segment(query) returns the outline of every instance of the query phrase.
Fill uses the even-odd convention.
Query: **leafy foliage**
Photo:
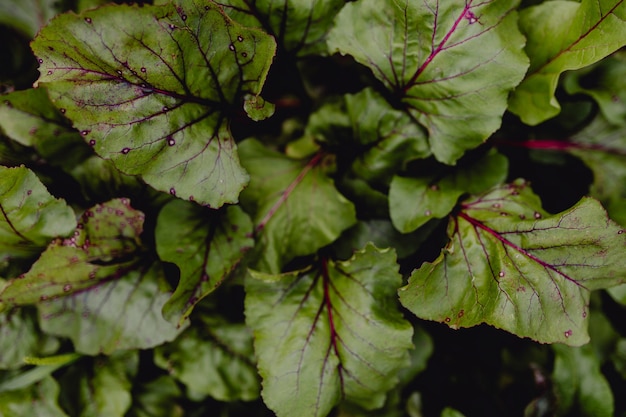
[[[6,0],[0,7],[0,56],[7,65],[0,69],[0,415],[149,417],[194,416],[503,416],[626,416],[626,335],[623,317],[626,312],[626,98],[625,69],[626,11],[623,0],[574,1],[462,0],[159,0],[139,2],[84,0],[74,2]]]

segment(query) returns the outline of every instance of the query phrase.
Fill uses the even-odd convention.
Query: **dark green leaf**
[[[448,230],[450,242],[433,263],[426,263],[412,273],[408,285],[399,291],[402,304],[421,318],[443,322],[454,328],[473,326],[484,322],[523,337],[528,337],[543,343],[561,342],[572,345],[580,345],[587,342],[589,291],[616,285],[626,280],[624,250],[626,243],[626,235],[620,227],[609,219],[600,204],[591,198],[585,198],[569,210],[550,216],[541,210],[538,199],[524,182],[520,181],[513,184],[502,186],[463,202],[461,211],[451,219]]]
[[[200,325],[196,325],[185,332],[172,343],[160,347],[155,350],[155,364],[167,370],[187,387],[188,397],[199,401],[208,395],[220,401],[234,401],[238,400],[249,401],[258,398],[260,390],[260,384],[254,360],[254,353],[252,343],[252,332],[243,324],[228,323],[218,318],[203,317]]]
[[[511,96],[509,109],[520,117],[525,124],[535,125],[558,114],[560,110],[560,106],[554,95],[561,73],[585,67],[598,61],[626,44],[626,4],[621,0],[597,0],[567,1],[559,0],[546,2],[523,10],[520,14],[520,28],[527,38],[526,52],[530,58],[531,64],[527,75]]]
[[[165,305],[163,311],[165,318],[182,325],[196,304],[207,295],[216,289],[238,264],[245,254],[254,244],[252,237],[253,227],[249,218],[239,206],[229,206],[217,211],[211,211],[180,200],[173,200],[162,209],[157,220],[156,235],[157,252],[162,260],[175,263],[181,271],[180,281],[172,297]]]
[[[66,14],[56,18],[40,32],[32,46],[39,60],[41,76],[38,83],[48,88],[53,102],[73,123],[99,155],[114,162],[115,166],[125,173],[138,175],[155,188],[204,205],[218,206],[235,201],[249,178],[240,166],[234,141],[229,131],[227,119],[237,108],[241,109],[245,95],[257,96],[262,87],[274,54],[275,44],[271,37],[255,29],[244,28],[227,18],[218,6],[208,0],[181,0],[164,6],[107,6],[87,11],[80,15]]]
[[[296,55],[319,54],[326,51],[326,36],[333,22],[333,18],[345,3],[345,0],[226,0],[217,0],[216,2],[224,7],[225,12],[238,22],[247,26],[257,27],[266,31],[276,38],[283,51]]]
[[[240,144],[240,152],[243,164],[253,177],[250,184],[241,196],[243,205],[252,216],[258,238],[257,249],[263,255],[256,267],[267,272],[278,273],[287,262],[297,256],[308,255],[333,242],[345,230],[356,222],[354,206],[336,190],[332,180],[326,174],[326,165],[332,164],[330,155],[318,153],[309,160],[294,160],[274,151],[268,149],[256,140],[250,139]]]
[[[395,227],[403,233],[412,232],[433,218],[442,218],[449,214],[456,204],[459,197],[466,193],[477,194],[482,192],[503,182],[508,174],[508,160],[497,152],[492,151],[486,155],[470,165],[462,166],[451,172],[419,178],[395,176],[391,184],[389,194],[390,216]]]
[[[254,340],[259,370],[263,380],[263,399],[280,417],[297,416],[326,416],[343,398],[368,409],[378,408],[383,405],[386,392],[398,383],[397,371],[408,364],[408,351],[411,347],[412,327],[397,310],[395,290],[401,282],[393,250],[379,250],[370,245],[346,262],[333,262],[322,258],[319,269],[276,275],[252,272],[246,283],[246,320],[254,331]]]
[[[129,412],[128,417],[183,417],[183,412],[181,406],[176,403],[181,395],[181,391],[173,378],[166,376],[161,376],[156,379],[145,384],[133,387],[133,403],[132,408]]]
[[[466,151],[479,145],[500,126],[502,116],[507,106],[507,95],[523,78],[528,62],[523,52],[524,39],[517,28],[516,0],[507,0],[495,2],[480,2],[463,0],[442,2],[431,0],[421,2],[389,0],[363,0],[348,3],[338,15],[328,40],[330,51],[352,55],[356,61],[368,67],[393,95],[399,99],[409,112],[428,132],[430,148],[437,159],[451,165]]]

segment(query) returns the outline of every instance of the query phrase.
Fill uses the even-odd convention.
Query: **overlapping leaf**
[[[510,110],[521,117],[522,121],[530,125],[535,125],[558,114],[560,110],[560,106],[554,95],[560,75],[565,71],[582,68],[600,60],[626,44],[626,3],[622,0],[600,0],[564,1],[547,1],[520,12],[520,28],[527,38],[526,52],[530,58],[531,63],[528,73],[511,97]]]
[[[61,10],[59,1],[55,0],[6,0],[0,3],[0,23],[7,26],[13,27],[31,39],[35,36],[39,29],[46,24],[49,19],[50,19]]]
[[[54,198],[47,190],[34,173],[24,167],[8,168],[0,165],[0,266],[14,258],[27,258],[33,256],[54,238],[66,236],[77,226],[73,211],[64,201]]]
[[[258,237],[257,248],[262,255],[256,268],[265,272],[278,273],[284,264],[295,257],[314,253],[320,248],[333,242],[345,230],[356,222],[355,209],[351,202],[336,190],[332,180],[325,173],[325,164],[332,164],[329,156],[319,153],[309,160],[294,160],[267,148],[253,138],[240,143],[240,151],[242,162],[252,177],[249,187],[242,193],[242,203],[252,217]]]
[[[415,178],[398,176],[394,177],[390,187],[389,196],[390,216],[395,227],[402,232],[407,233],[415,230],[433,218],[442,218],[448,215],[456,204],[459,197],[466,193],[477,194],[503,182],[508,174],[508,163],[506,158],[494,151],[493,151],[468,166],[462,166],[451,172],[419,178]]]
[[[322,259],[319,269],[276,275],[253,272],[246,282],[246,321],[253,330],[259,371],[263,379],[263,397],[267,405],[281,417],[302,416],[323,417],[344,398],[370,410],[383,406],[386,392],[398,382],[397,371],[408,364],[408,350],[411,346],[412,327],[397,310],[395,289],[401,282],[394,252],[390,250],[381,250],[369,245],[346,262],[333,262]]]
[[[144,215],[131,207],[126,199],[118,199],[92,208],[84,213],[72,238],[54,240],[26,274],[9,282],[0,294],[0,301],[9,304],[23,304],[38,303],[41,327],[47,333],[71,338],[77,351],[88,354],[109,353],[117,349],[148,348],[174,338],[178,332],[175,326],[165,321],[161,314],[161,309],[171,294],[159,264],[151,262],[142,251],[140,236],[142,231]]]
[[[2,393],[2,399],[0,402],[0,415],[7,416],[24,416],[29,415],[51,417],[68,417],[58,404],[58,398],[60,389],[58,384],[50,375],[35,384],[22,389]]]
[[[476,147],[500,126],[502,116],[507,106],[507,94],[521,81],[528,65],[527,57],[523,54],[524,39],[517,28],[516,0],[485,2],[461,0],[441,2],[434,0],[419,2],[404,0],[363,0],[348,3],[338,15],[328,40],[330,51],[351,55],[360,63],[369,67],[377,78],[403,103],[414,118],[427,129],[432,153],[442,162],[452,164],[467,150]]]
[[[172,343],[160,347],[155,350],[155,364],[167,370],[187,387],[188,396],[199,401],[208,395],[220,401],[234,401],[238,400],[249,401],[258,398],[260,390],[260,383],[255,364],[251,331],[242,323],[229,323],[217,317],[202,317],[201,326],[194,326],[185,332]]]
[[[181,275],[176,290],[164,307],[164,316],[171,321],[183,324],[195,305],[203,298],[217,288],[244,256],[245,252],[253,246],[254,242],[252,238],[253,226],[249,218],[239,206],[228,206],[219,211],[208,211],[195,205],[178,200],[174,200],[164,207],[159,214],[156,230],[156,238],[157,250],[161,259],[174,263],[179,267]]]
[[[326,51],[325,38],[333,22],[334,17],[344,4],[346,0],[279,0],[217,0],[217,3],[223,6],[225,11],[235,20],[247,26],[261,28],[274,36],[284,51],[297,55],[318,54]]]
[[[235,144],[228,127],[228,117],[242,107],[244,96],[256,97],[261,90],[275,51],[274,39],[258,30],[245,28],[231,20],[210,0],[182,0],[167,5],[142,7],[111,5],[77,15],[69,14],[58,16],[39,33],[32,47],[39,60],[41,74],[38,83],[47,87],[54,103],[73,123],[99,155],[113,161],[122,172],[141,176],[148,183],[159,190],[215,207],[234,201],[249,178],[240,165]],[[264,111],[251,107],[254,119]]]
[[[549,215],[541,210],[539,201],[526,184],[519,181],[465,201],[460,212],[451,218],[448,231],[450,242],[433,263],[426,263],[412,273],[408,284],[399,291],[402,304],[421,318],[443,322],[454,328],[473,326],[484,322],[518,335],[546,343],[560,342],[572,345],[581,345],[589,340],[587,329],[589,294],[591,290],[610,287],[626,281],[624,252],[626,241],[624,230],[609,219],[601,205],[591,198],[585,198],[572,208],[556,215]]]

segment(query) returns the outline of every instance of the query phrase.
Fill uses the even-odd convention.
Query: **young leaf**
[[[236,21],[247,26],[260,28],[273,35],[277,40],[282,50],[294,55],[320,54],[326,51],[325,38],[333,22],[333,18],[345,3],[345,0],[253,0],[217,0],[216,2],[222,6],[227,14]]]
[[[240,153],[243,164],[252,176],[251,184],[242,194],[242,203],[253,218],[258,236],[257,249],[264,255],[256,267],[270,273],[278,273],[284,264],[295,257],[315,253],[318,249],[331,243],[345,230],[356,222],[354,206],[337,191],[331,179],[326,175],[324,166],[330,156],[318,153],[308,161],[293,160],[267,148],[253,138],[240,143]]]
[[[614,400],[609,383],[601,372],[599,360],[592,346],[590,345],[574,348],[557,344],[552,347],[556,355],[552,377],[556,398],[559,405],[557,416],[567,416],[573,410],[580,410],[582,416],[605,417],[614,417]]]
[[[507,94],[521,81],[528,65],[527,58],[523,52],[524,39],[517,29],[517,0],[506,0],[494,2],[482,2],[462,0],[442,2],[431,0],[422,2],[390,0],[363,0],[346,4],[338,15],[328,40],[330,51],[352,55],[356,61],[370,68],[378,79],[399,99],[409,112],[428,132],[430,148],[439,161],[452,165],[466,151],[479,145],[500,126],[502,116],[507,106]]]
[[[275,275],[252,272],[246,283],[246,321],[253,330],[259,371],[263,379],[263,396],[265,403],[281,417],[302,416],[323,417],[344,398],[369,410],[383,406],[386,392],[398,382],[397,372],[408,363],[408,351],[411,347],[412,328],[396,308],[395,288],[402,282],[393,250],[381,250],[369,245],[346,262],[334,262],[322,259],[319,269]]]
[[[180,269],[181,273],[180,281],[171,299],[165,304],[163,312],[166,319],[183,324],[197,303],[208,294],[215,290],[228,275],[238,264],[247,250],[253,246],[254,242],[252,238],[253,226],[249,218],[239,206],[229,206],[217,211],[211,211],[180,200],[175,200],[164,206],[158,217],[156,231],[156,245],[159,256],[162,260],[175,263]]]
[[[207,0],[181,0],[161,6],[137,6],[111,5],[87,11],[80,15],[66,14],[56,18],[40,32],[32,46],[40,64],[39,85],[47,87],[54,103],[73,123],[99,155],[113,161],[117,168],[128,174],[138,175],[155,188],[201,204],[216,207],[236,201],[248,178],[239,163],[234,140],[229,132],[228,119],[242,104],[245,94],[256,97],[262,88],[275,51],[275,43],[271,37],[255,29],[245,28],[229,19],[216,4]]]
[[[399,290],[401,303],[420,318],[443,322],[454,328],[473,326],[484,322],[513,333],[521,337],[528,337],[543,343],[561,342],[571,345],[580,345],[588,342],[588,307],[590,291],[616,285],[626,281],[624,251],[626,236],[621,228],[609,219],[600,204],[591,198],[585,198],[573,207],[559,214],[550,216],[541,210],[538,199],[524,182],[518,181],[513,184],[502,186],[463,202],[460,212],[451,218],[448,230],[450,242],[434,262],[424,264],[412,273],[408,285]]]
[[[76,222],[73,211],[65,202],[50,195],[47,190],[34,173],[24,167],[8,168],[0,165],[0,263],[15,258],[28,258],[35,254],[44,247],[54,238],[69,235],[76,226]]]
[[[389,193],[389,207],[391,220],[396,228],[403,233],[412,232],[433,218],[442,218],[448,215],[456,204],[459,197],[466,193],[477,194],[482,192],[503,182],[508,174],[508,159],[494,151],[492,151],[471,165],[461,167],[447,174],[418,178],[395,176],[391,183]]]
[[[155,349],[155,364],[168,371],[186,386],[190,398],[200,400],[208,395],[220,401],[249,401],[258,398],[260,390],[260,383],[255,365],[251,331],[243,324],[233,324],[218,318],[203,317],[201,325],[190,328],[173,342]]]
[[[59,386],[52,376],[48,376],[33,385],[19,390],[4,392],[0,396],[0,415],[9,417],[16,416],[61,417],[67,417],[67,414],[58,406]]]
[[[621,0],[583,0],[579,2],[558,0],[545,2],[541,4],[527,8],[520,12],[520,28],[527,38],[526,52],[530,58],[531,64],[524,81],[519,85],[510,98],[509,110],[518,115],[525,124],[536,125],[558,114],[560,110],[560,106],[554,95],[560,74],[568,70],[579,69],[594,63],[626,45],[626,4]]]

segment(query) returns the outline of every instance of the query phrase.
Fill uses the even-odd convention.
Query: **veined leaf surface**
[[[535,125],[558,114],[560,110],[560,106],[554,95],[560,75],[565,71],[582,68],[600,60],[626,44],[626,2],[622,0],[597,0],[567,1],[557,0],[530,7],[520,12],[520,28],[527,38],[526,52],[530,58],[530,68],[523,82],[517,87],[510,100],[510,110],[521,118],[525,124]]]
[[[502,186],[463,202],[460,212],[451,218],[448,230],[450,242],[434,262],[424,264],[413,272],[407,285],[399,290],[401,303],[421,318],[443,322],[454,328],[467,327],[485,323],[543,343],[563,343],[571,345],[581,345],[589,341],[588,331],[589,295],[591,290],[610,287],[626,281],[626,260],[623,255],[626,244],[626,232],[608,218],[603,208],[596,200],[585,198],[572,208],[556,215],[549,215],[542,210],[538,199],[524,182],[519,181],[513,184]]]
[[[234,141],[229,131],[228,118],[243,107],[244,96],[256,97],[260,93],[275,52],[275,43],[271,37],[258,30],[245,28],[229,19],[215,3],[207,0],[182,0],[162,6],[143,6],[111,5],[87,11],[80,15],[66,14],[57,17],[41,31],[32,45],[40,64],[39,85],[46,86],[54,103],[73,123],[99,155],[114,162],[117,168],[128,174],[138,175],[155,188],[198,203],[215,207],[235,202],[249,178],[240,165]]]
[[[479,145],[500,126],[502,116],[507,106],[507,95],[522,79],[529,61],[522,50],[525,41],[517,27],[517,0],[482,2],[471,0],[440,1],[380,0],[362,0],[348,3],[338,15],[328,40],[330,51],[352,55],[356,61],[370,68],[377,77],[405,107],[418,122],[427,129],[431,150],[439,161],[452,165],[466,151]]]
[[[319,269],[275,275],[252,272],[246,283],[246,321],[253,330],[259,371],[263,379],[263,397],[267,405],[281,417],[324,417],[342,398],[368,409],[378,408],[383,405],[387,391],[398,382],[398,371],[409,363],[408,351],[411,347],[412,328],[397,309],[395,291],[401,280],[393,250],[379,250],[370,244],[346,262],[333,262],[321,259]]]

